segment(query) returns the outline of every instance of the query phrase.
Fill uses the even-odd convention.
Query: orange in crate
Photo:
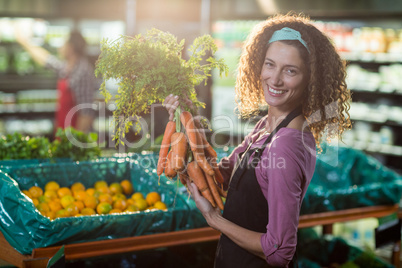
[[[95,195],[96,193],[96,192],[103,193],[108,193],[109,195],[110,191],[110,190],[108,186],[101,186],[97,188],[96,189],[96,190]]]
[[[98,201],[96,197],[92,196],[87,196],[84,201],[84,204],[86,208],[90,208],[95,209],[98,203]]]
[[[68,212],[64,209],[60,209],[62,210],[58,210],[56,213],[56,218],[61,217],[69,217],[69,216]]]
[[[141,199],[145,199],[142,193],[141,192],[138,192],[134,193],[131,197],[131,199],[136,200]]]
[[[58,202],[54,200],[53,200],[49,202],[48,205],[51,211],[56,212],[57,212],[57,211],[62,209],[62,207],[60,203],[61,202]]]
[[[75,200],[73,196],[69,195],[66,195],[62,197],[60,201],[63,208],[65,208],[71,204],[74,203]]]
[[[111,210],[110,210],[109,214],[117,214],[122,213],[122,210],[115,208]]]
[[[45,190],[44,194],[42,194],[46,197],[50,198],[52,200],[58,197],[57,192],[53,190]]]
[[[115,182],[113,183],[111,183],[109,187],[110,192],[112,195],[120,193],[123,193],[123,187],[119,184],[121,183]]]
[[[98,199],[100,203],[102,202],[106,202],[110,204],[114,203],[113,202],[112,196],[111,195],[106,193],[107,194],[100,194],[98,198]]]
[[[50,182],[46,183],[45,188],[44,187],[45,191],[51,190],[52,191],[57,191],[60,187],[60,185],[55,181],[48,181]]]
[[[96,190],[93,188],[88,188],[88,190],[87,188],[85,192],[89,195],[94,196]]]
[[[116,209],[121,209],[119,210],[124,211],[127,207],[128,205],[126,200],[122,199],[117,199],[113,204],[113,208]]]
[[[149,206],[151,206],[155,204],[156,202],[161,201],[161,195],[160,197],[159,193],[155,192],[151,192],[146,195],[146,200]]]
[[[102,202],[97,205],[96,210],[99,214],[108,214],[112,209],[112,205],[106,202]]]
[[[121,185],[123,189],[123,192],[125,195],[129,195],[133,193],[134,191],[132,183],[128,180],[127,179],[122,181],[121,180],[120,185]]]
[[[60,198],[64,197],[62,196],[71,195],[72,197],[72,193],[71,190],[67,187],[62,187],[57,190],[57,193],[59,197]]]
[[[70,187],[72,192],[81,191],[85,191],[85,187],[82,183],[78,182],[75,183]]]
[[[74,216],[78,214],[80,212],[79,209],[76,204],[72,203],[69,205],[68,205],[65,209],[68,215],[70,216]]]
[[[32,197],[33,198],[39,198],[43,193],[43,191],[40,187],[36,186],[33,186],[28,190]]]
[[[87,208],[83,208],[81,212],[81,215],[95,215],[96,213],[96,212],[93,208],[85,207]]]
[[[96,189],[101,188],[99,187],[104,187],[104,186],[108,187],[108,185],[106,181],[101,181],[103,180],[95,182],[94,187]]]
[[[123,199],[126,200],[127,198],[124,194],[120,193],[121,194],[116,194],[112,196],[113,202],[119,199]]]
[[[148,208],[148,204],[146,200],[142,199],[138,199],[137,201],[136,199],[134,204],[140,211],[141,209],[141,211],[146,209]]]
[[[85,206],[83,202],[84,201],[78,200],[77,199],[74,203],[78,208],[80,212],[85,208]]]
[[[83,190],[79,190],[79,191],[74,192],[74,198],[81,201],[84,201],[88,194],[84,191]]]

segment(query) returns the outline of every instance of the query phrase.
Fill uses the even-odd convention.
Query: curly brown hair
[[[320,142],[324,135],[324,131],[327,130],[326,136],[328,141],[335,137],[341,138],[343,131],[351,128],[349,112],[351,99],[350,92],[347,88],[345,80],[346,74],[345,63],[340,57],[330,39],[313,25],[311,20],[307,16],[289,13],[285,15],[278,14],[258,24],[249,35],[244,45],[243,52],[240,59],[235,90],[237,107],[241,117],[248,118],[259,113],[260,107],[266,105],[261,80],[261,71],[265,58],[266,52],[269,46],[268,42],[275,31],[285,27],[291,28],[300,32],[302,39],[306,42],[309,52],[299,41],[284,41],[288,44],[296,46],[308,69],[310,75],[307,90],[302,101],[303,114],[316,141],[317,147],[321,149]]]

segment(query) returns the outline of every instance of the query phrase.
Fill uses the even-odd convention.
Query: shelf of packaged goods
[[[402,157],[402,146],[390,145],[388,144],[372,143],[360,141],[355,141],[350,143],[346,141],[344,142],[348,144],[348,145],[356,149],[372,153],[376,153],[393,156]]]
[[[339,52],[339,54],[344,60],[358,62],[366,62],[382,64],[393,63],[398,63],[402,62],[402,53],[395,54],[389,53],[381,53],[359,52],[342,52],[343,51]]]
[[[220,232],[208,227],[194,229],[140,236],[98,241],[68,244],[64,246],[65,256],[65,260],[83,259],[87,258],[145,250],[196,243],[219,240]],[[398,212],[398,205],[384,205],[350,209],[339,211],[327,212],[305,215],[301,215],[299,219],[299,228],[303,228],[312,227],[318,225],[323,225],[326,232],[330,232],[333,223],[349,221],[373,217],[377,218],[382,217]],[[15,250],[0,232],[0,259],[4,260],[18,267],[46,267],[48,261],[62,246],[52,246],[44,248],[38,248],[33,250],[31,255],[24,255]]]
[[[391,97],[396,96],[401,96],[402,98],[402,91],[396,90],[395,88],[387,86],[385,86],[382,88],[376,88],[372,90],[367,90],[367,87],[363,86],[359,87],[355,87],[350,89],[353,93],[354,94],[371,94],[387,96]]]
[[[29,115],[34,114],[35,116],[40,115],[45,115],[54,114],[56,110],[56,103],[32,103],[30,104],[21,104],[1,105],[0,103],[0,114],[3,116],[10,116]]]
[[[402,127],[402,122],[396,122],[392,120],[378,116],[371,118],[362,117],[352,116],[352,114],[350,119],[353,121],[362,121],[375,124],[379,124],[388,126],[397,127]]]

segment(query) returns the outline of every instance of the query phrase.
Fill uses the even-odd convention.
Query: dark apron
[[[55,124],[55,129],[60,128],[64,129],[70,126],[75,128],[77,123],[77,116],[75,112],[72,118],[66,118],[71,109],[74,108],[75,104],[74,96],[69,86],[67,79],[59,79],[57,83],[58,99]]]
[[[272,138],[280,128],[287,126],[294,118],[301,114],[301,107],[298,107],[289,114],[274,130],[267,138],[261,147],[250,149],[252,144],[240,155],[233,172],[230,182],[226,201],[223,213],[223,217],[232,222],[244,228],[257,232],[266,233],[266,227],[268,223],[268,205],[256,177],[255,168],[258,164],[263,151]],[[226,235],[222,234],[219,241],[216,253],[215,264],[215,268],[228,268],[269,267],[265,260],[251,253],[239,246],[227,237]],[[250,164],[248,161],[253,152],[256,152]],[[293,267],[294,258],[288,267]]]

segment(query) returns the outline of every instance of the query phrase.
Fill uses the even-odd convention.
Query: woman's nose
[[[280,70],[273,70],[271,74],[271,79],[272,85],[281,85],[282,81],[282,77],[281,73],[282,74]]]

